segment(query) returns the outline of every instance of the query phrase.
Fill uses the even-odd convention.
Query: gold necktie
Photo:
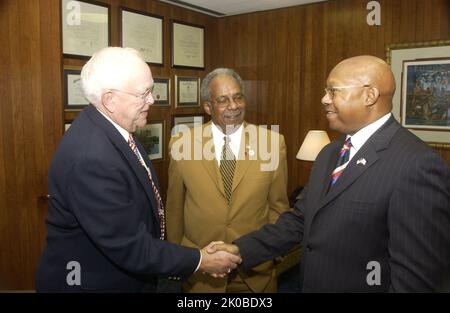
[[[236,160],[234,155],[229,145],[230,141],[229,137],[225,135],[224,139],[224,143],[221,156],[220,167],[220,173],[221,173],[224,186],[225,195],[229,205],[230,205],[231,201],[232,189],[234,172],[236,167]]]

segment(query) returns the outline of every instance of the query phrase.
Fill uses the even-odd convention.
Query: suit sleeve
[[[388,215],[388,227],[390,235],[389,243],[391,276],[391,282],[390,291],[397,292],[432,291],[438,290],[440,281],[445,273],[450,271],[450,168],[435,153],[431,151],[418,156],[405,172],[405,176],[394,191],[390,203]]]
[[[289,209],[289,203],[287,195],[287,168],[286,151],[286,147],[283,135],[279,135],[279,157],[277,169],[275,170],[272,182],[270,188],[268,196],[269,210],[269,218],[271,223],[275,223],[281,214]]]
[[[184,231],[184,212],[185,188],[184,183],[180,169],[179,164],[180,161],[175,160],[172,156],[171,149],[174,142],[177,138],[172,138],[169,144],[169,150],[170,160],[168,174],[168,186],[167,195],[166,212],[167,234],[167,238],[170,242],[181,243]]]
[[[170,275],[174,274],[184,276],[190,275],[195,269],[198,264],[200,255],[198,250],[176,245],[153,237],[142,219],[142,203],[138,203],[131,197],[126,173],[118,167],[97,159],[92,158],[83,160],[74,165],[70,173],[67,192],[69,202],[83,230],[88,234],[93,244],[99,248],[109,260],[124,270],[135,273],[153,275]]]
[[[241,266],[242,270],[247,271],[253,267],[265,261],[269,260],[286,253],[297,245],[300,244],[303,238],[304,226],[304,218],[303,209],[307,193],[307,186],[302,193],[302,197],[295,205],[294,210],[284,212],[278,219],[275,224],[266,224],[260,229],[238,238],[234,242],[239,248],[243,260]]]

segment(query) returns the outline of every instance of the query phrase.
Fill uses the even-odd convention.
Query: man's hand
[[[208,253],[213,253],[217,251],[224,251],[237,255],[239,255],[239,248],[237,245],[233,244],[229,244],[219,241],[217,242],[212,242],[206,247]],[[241,263],[240,261],[239,264]]]
[[[239,249],[233,248],[226,248],[221,245],[231,246],[235,245],[227,245],[220,241],[218,242],[212,242],[204,248],[200,250],[202,255],[202,261],[199,270],[210,274],[216,278],[220,277],[224,277],[234,269],[242,262],[241,258],[239,254]],[[217,244],[220,247],[214,248]]]

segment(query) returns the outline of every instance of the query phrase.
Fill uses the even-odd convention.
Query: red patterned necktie
[[[164,241],[165,235],[165,219],[164,206],[159,191],[154,182],[150,171],[139,153],[137,146],[132,136],[132,134],[129,134],[128,144],[138,159],[142,166],[146,169],[152,188],[153,192],[158,204],[158,213],[160,220],[160,239]]]
[[[344,144],[339,153],[339,156],[336,167],[332,173],[331,178],[331,186],[333,186],[337,181],[340,176],[343,172],[349,162],[350,150],[352,146],[351,142],[350,137],[344,142]]]

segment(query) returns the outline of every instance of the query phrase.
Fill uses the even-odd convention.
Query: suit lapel
[[[323,207],[341,194],[351,185],[356,182],[358,178],[374,164],[379,160],[378,152],[388,148],[390,142],[395,133],[400,127],[400,126],[391,115],[391,118],[379,129],[373,134],[353,157],[340,177],[335,185],[327,192],[331,174],[337,161],[337,153],[344,142],[340,142],[335,149],[335,153],[330,159],[327,170],[323,178],[323,186],[324,190],[318,204],[314,209],[313,216]],[[364,160],[365,164],[361,161]]]
[[[207,151],[211,151],[214,157],[209,161],[202,153],[201,162],[203,167],[204,167],[208,174],[215,184],[217,188],[223,195],[225,198],[225,193],[223,184],[220,172],[217,161],[215,157],[215,148],[213,139],[212,134],[211,125],[211,121],[202,126],[202,141],[200,142],[202,147],[202,152],[206,150]],[[194,140],[199,140],[198,138],[194,138]]]
[[[91,120],[97,125],[102,128],[109,139],[112,143],[123,155],[127,161],[129,165],[137,177],[139,181],[143,187],[147,196],[151,203],[153,210],[154,215],[158,218],[157,211],[156,213],[157,207],[156,202],[151,185],[145,169],[140,163],[136,156],[127,143],[123,137],[113,125],[109,121],[105,119],[97,109],[91,105],[85,110]],[[141,154],[145,159],[146,155],[142,153],[142,149],[140,149]],[[140,144],[138,143],[138,149]]]
[[[159,220],[159,216],[157,211],[158,209],[158,204],[146,170],[140,163],[134,153],[132,154],[135,156],[136,162],[139,166],[138,166],[140,174],[139,179],[145,190],[148,198],[149,198],[152,204],[154,216]],[[152,179],[156,187],[160,191],[159,187],[156,173],[152,165],[147,153],[138,139],[134,137],[136,144],[141,155],[145,163],[150,170]]]
[[[240,145],[239,154],[237,159],[235,173],[234,172],[232,191],[234,191],[241,181],[248,169],[251,164],[251,161],[248,155],[248,150],[253,148],[253,151],[257,151],[255,149],[256,138],[253,139],[251,143],[249,140],[249,134],[245,131],[246,123],[242,126],[244,127]]]
[[[326,163],[324,167],[325,171],[323,173],[322,179],[320,185],[322,189],[320,195],[323,197],[325,197],[328,191],[330,183],[331,175],[337,163],[338,158],[338,154],[342,146],[344,141],[338,141],[334,142],[335,147],[331,150],[331,152],[330,161]]]
[[[361,175],[375,163],[378,161],[378,157],[377,153],[374,148],[365,144],[355,155],[350,162],[336,183],[328,192],[322,199],[319,203],[319,208],[324,206],[335,198],[345,190],[352,184],[356,181],[359,176]],[[361,163],[357,164],[357,160],[363,159],[367,160],[365,166]],[[333,169],[331,169],[328,179],[328,184],[329,184],[331,173]]]

